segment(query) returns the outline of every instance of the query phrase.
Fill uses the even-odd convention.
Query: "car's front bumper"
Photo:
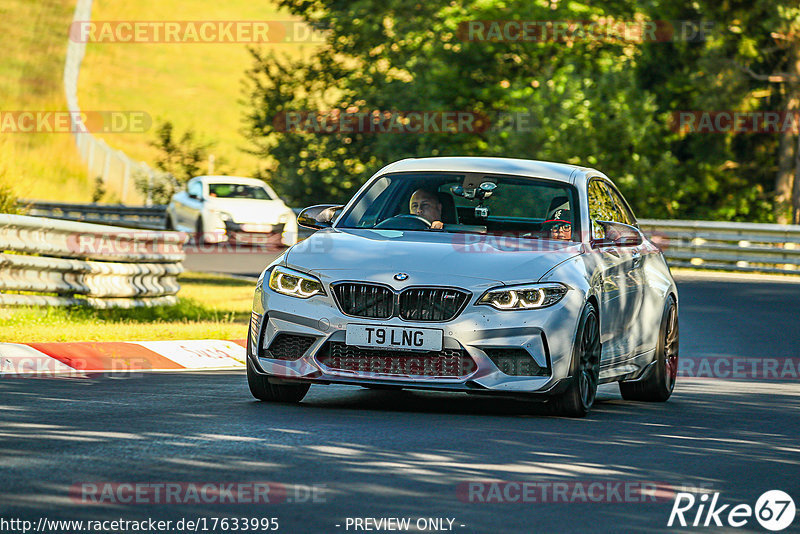
[[[344,384],[392,386],[410,388],[512,394],[553,394],[563,391],[570,377],[570,366],[578,318],[584,305],[584,293],[573,289],[557,305],[537,310],[501,311],[474,303],[480,295],[473,295],[466,307],[454,320],[446,322],[409,322],[396,317],[384,320],[349,317],[340,311],[330,294],[305,300],[281,295],[268,289],[255,293],[260,302],[252,319],[247,350],[255,371],[281,380]],[[357,324],[441,329],[443,333],[443,349],[462,350],[474,364],[465,373],[446,373],[436,376],[419,374],[412,368],[387,369],[381,366],[358,370],[348,370],[324,365],[332,343],[344,344],[346,326],[350,323]],[[503,373],[487,354],[487,349],[525,349],[540,369],[546,369],[546,376],[514,376]],[[294,360],[276,359],[266,350],[280,333],[314,337],[314,340],[301,356]],[[416,361],[427,356],[422,353]]]
[[[231,242],[251,245],[270,246],[291,246],[298,242],[298,229],[296,218],[291,214],[273,222],[236,222],[229,220],[223,220],[211,214],[205,229],[206,234],[205,238],[206,242]]]

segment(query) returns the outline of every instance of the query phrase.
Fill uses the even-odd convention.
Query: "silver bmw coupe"
[[[290,248],[265,269],[257,283],[247,345],[247,374],[251,393],[262,401],[299,402],[313,384],[346,384],[377,388],[409,388],[522,397],[545,402],[555,414],[584,417],[594,404],[598,383],[618,382],[623,399],[665,402],[673,392],[678,366],[678,293],[661,251],[639,230],[634,214],[611,180],[598,170],[570,165],[517,159],[470,157],[404,159],[386,166],[369,179],[346,205],[324,205],[307,208],[298,217],[298,223],[318,231]]]

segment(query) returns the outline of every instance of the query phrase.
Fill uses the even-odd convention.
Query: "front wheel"
[[[583,310],[577,331],[572,360],[571,369],[572,382],[566,391],[550,401],[551,407],[556,414],[571,417],[583,417],[587,415],[595,400],[598,384],[601,350],[598,315],[593,303],[588,302]]]
[[[666,303],[659,333],[659,338],[656,350],[656,359],[655,368],[646,379],[634,382],[619,382],[621,396],[626,400],[657,402],[664,402],[670,397],[674,389],[678,368],[678,319],[677,304],[671,295]]]
[[[204,227],[204,223],[202,217],[199,217],[196,222],[195,227],[195,243],[198,245],[203,245],[206,243],[205,236]]]
[[[248,385],[253,396],[262,401],[288,403],[297,403],[302,400],[310,388],[310,384],[276,384],[270,383],[269,378],[256,372],[248,356],[247,361],[247,375]]]

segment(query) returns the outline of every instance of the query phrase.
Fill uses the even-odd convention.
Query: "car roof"
[[[216,175],[209,175],[207,176],[202,176],[194,177],[192,180],[200,181],[204,183],[217,183],[234,184],[251,185],[264,186],[265,182],[262,180],[254,178],[232,176]]]
[[[388,165],[379,171],[376,175],[399,172],[431,172],[435,171],[446,172],[469,172],[503,174],[551,179],[564,182],[573,183],[573,174],[577,171],[584,175],[591,171],[603,174],[593,169],[569,164],[522,159],[491,157],[472,157],[459,156],[455,157],[439,157],[411,158],[398,161]]]

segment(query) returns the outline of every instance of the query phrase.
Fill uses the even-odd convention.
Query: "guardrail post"
[[[126,202],[128,193],[131,170],[130,166],[130,162],[123,152],[119,152],[120,156],[123,166],[123,182],[121,199],[123,203]]]
[[[112,154],[112,149],[105,144],[103,146],[105,154],[102,174],[101,177],[107,184],[110,172],[110,166]]]
[[[148,187],[146,201],[146,206],[152,206],[152,191],[154,184],[154,170],[150,168],[147,168],[148,178]]]

